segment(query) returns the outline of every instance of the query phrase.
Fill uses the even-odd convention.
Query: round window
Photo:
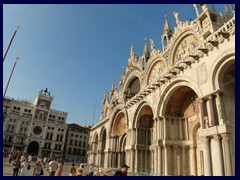
[[[33,129],[33,133],[36,135],[37,135],[41,134],[42,130],[43,129],[39,126],[35,126]]]

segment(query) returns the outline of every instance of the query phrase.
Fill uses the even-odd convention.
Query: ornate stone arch
[[[100,134],[100,140],[102,137],[105,129],[106,132],[107,129],[104,125],[101,129]]]
[[[152,62],[147,69],[146,68],[147,74],[145,79],[146,83],[145,84],[147,85],[152,83],[157,80],[159,76],[160,76],[166,72],[167,72],[168,68],[168,66],[164,59],[160,58],[155,59],[157,60],[152,61]]]
[[[95,142],[95,140],[99,141],[98,132],[95,132],[93,136],[92,137],[92,141],[90,142]]]
[[[154,110],[153,109],[148,102],[144,101],[140,103],[136,109],[134,115],[132,127],[135,128],[138,126],[138,121],[141,114],[140,114],[143,108],[147,106],[151,108],[152,114],[154,117],[154,111],[153,113]]]
[[[135,70],[131,72],[127,77],[124,82],[124,84],[121,92],[122,94],[120,95],[122,100],[123,100],[124,103],[124,100],[125,92],[127,92],[127,88],[129,88],[130,84],[136,79],[140,80],[139,81],[140,87],[141,88],[142,81],[141,77],[141,73],[137,70]]]
[[[171,96],[175,91],[177,89],[181,86],[186,86],[193,90],[196,93],[197,97],[201,97],[202,96],[202,92],[198,84],[193,79],[189,77],[184,76],[180,78],[176,80],[175,80],[169,85],[165,87],[162,91],[162,95],[161,95],[159,100],[158,101],[158,105],[156,107],[157,109],[155,111],[157,116],[162,116],[166,110],[166,104]]]
[[[198,47],[199,43],[199,37],[196,31],[192,29],[187,29],[180,34],[176,40],[175,44],[174,44],[170,53],[170,60],[169,65],[171,66],[177,63],[178,61],[186,56],[191,52],[193,53],[194,49],[195,49]]]
[[[216,61],[219,60],[219,63],[215,63],[210,70],[212,76],[212,80],[211,84],[214,90],[220,90],[220,95],[223,95],[218,97],[218,101],[222,102],[221,103],[221,107],[219,104],[220,109],[222,109],[220,112],[220,119],[225,119],[226,123],[233,124],[235,124],[235,55],[234,50],[227,50],[218,57]]]
[[[110,127],[111,127],[109,131],[109,134],[110,136],[113,135],[121,136],[122,134],[126,133],[128,125],[127,127],[127,118],[126,113],[121,109],[119,109],[115,111],[113,116],[112,119]]]
[[[225,51],[217,57],[210,69],[209,73],[212,78],[212,81],[210,81],[211,85],[209,86],[213,88],[213,90],[217,89],[221,89],[220,87],[221,85],[219,83],[219,77],[221,80],[223,75],[222,71],[225,71],[230,65],[235,64],[235,49],[230,49],[226,51]]]

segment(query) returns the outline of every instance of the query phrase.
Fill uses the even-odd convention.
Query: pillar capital
[[[219,134],[215,134],[214,136],[213,134],[213,138],[218,141],[222,138],[221,137]]]
[[[222,139],[224,140],[228,140],[230,136],[230,134],[226,133],[222,133],[220,134]]]
[[[200,140],[204,143],[208,142],[209,141],[209,137],[207,136],[202,136],[204,137],[200,137]]]
[[[209,100],[212,100],[212,95],[211,93],[208,97]]]

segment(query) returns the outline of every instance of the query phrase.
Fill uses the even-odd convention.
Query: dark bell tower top
[[[49,109],[51,105],[52,99],[53,101],[53,96],[51,96],[50,92],[47,87],[46,89],[45,87],[45,89],[46,90],[42,89],[41,90],[38,94],[35,99],[35,103],[34,104],[39,107],[43,107]]]
[[[44,91],[43,89],[39,92],[42,94],[50,96],[50,90],[49,92],[47,87]]]

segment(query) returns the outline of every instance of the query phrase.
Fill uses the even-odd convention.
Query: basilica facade
[[[162,39],[162,51],[155,48],[154,41],[150,38],[150,49],[147,41],[142,56],[137,56],[134,51],[134,45],[131,46],[130,55],[126,69],[121,75],[119,86],[114,82],[110,92],[106,92],[103,100],[100,121],[91,129],[89,142],[88,161],[102,167],[111,168],[119,168],[125,163],[130,167],[128,172],[133,173],[147,172],[152,175],[171,175],[178,176],[182,175],[207,176],[230,176],[235,175],[235,7],[231,5],[223,5],[226,11],[222,13],[216,12],[214,5],[194,4],[193,7],[196,12],[196,19],[189,21],[182,22],[177,11],[173,12],[176,20],[176,27],[172,30],[166,18]]]

